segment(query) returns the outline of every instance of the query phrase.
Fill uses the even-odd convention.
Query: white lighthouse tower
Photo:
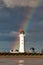
[[[19,39],[20,42],[19,45],[19,51],[20,53],[24,53],[25,52],[24,47],[24,30],[21,30],[19,36],[20,41]]]

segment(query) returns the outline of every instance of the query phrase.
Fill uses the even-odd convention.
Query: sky
[[[28,25],[29,29],[27,28],[25,40],[25,47],[27,51],[32,47],[33,47],[37,50],[39,50],[43,49],[43,0],[4,0],[0,0],[0,51],[10,51],[8,50],[12,49],[13,46],[15,50],[15,45],[18,45],[14,42],[16,42],[19,31],[24,23],[26,23],[24,21],[25,19],[29,20],[29,18],[28,18],[30,15],[31,13],[29,12],[33,10],[31,9],[35,9],[35,8],[37,9],[36,10],[32,18],[32,22],[31,25],[33,25],[29,27]],[[37,1],[38,1],[38,3],[37,8],[36,8],[35,3]]]

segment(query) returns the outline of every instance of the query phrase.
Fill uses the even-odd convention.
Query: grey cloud
[[[8,33],[4,33],[0,32],[0,36],[16,36],[20,33],[18,32],[12,31]]]
[[[21,6],[26,6],[35,7],[35,5],[37,1],[38,0],[0,0],[0,4],[6,7],[6,6],[9,7]]]
[[[4,7],[5,5],[3,1],[4,0],[0,0],[0,8]]]
[[[33,32],[33,34],[31,31],[31,34],[30,32],[28,36],[26,36],[25,43],[25,47],[29,49],[29,48],[34,47],[38,50],[39,47],[40,51],[42,47],[43,49],[43,33],[42,32],[38,33]]]

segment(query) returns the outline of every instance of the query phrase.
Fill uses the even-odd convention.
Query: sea
[[[0,65],[43,65],[43,58],[30,58],[20,59],[22,58],[18,59],[13,59],[9,58],[11,59],[7,58],[0,58]]]

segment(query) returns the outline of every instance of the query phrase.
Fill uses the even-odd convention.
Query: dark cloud
[[[16,32],[15,31],[18,31],[21,27],[25,19],[28,19],[31,13],[30,11],[33,10],[31,7],[26,7],[27,6],[26,2],[29,2],[28,0],[25,0],[25,2],[22,1],[22,2],[20,2],[20,4],[19,4],[19,1],[17,1],[17,0],[15,1],[15,0],[0,0],[0,46],[4,45],[3,45],[8,43],[9,47],[12,42],[13,41],[17,40],[15,39],[16,33],[17,35],[19,34]],[[41,5],[39,7],[36,8],[34,14],[32,15],[32,19],[31,22],[33,22],[30,24],[31,27],[30,27],[30,29],[28,29],[28,32],[26,31],[27,33],[26,33],[26,42],[25,43],[26,43],[26,48],[28,48],[28,47],[30,48],[32,46],[34,47],[35,46],[35,48],[38,48],[38,47],[41,48],[43,46],[43,8],[42,7],[40,7]],[[19,7],[15,7],[16,4],[19,5]],[[6,7],[10,7],[10,8],[6,8]],[[31,3],[31,0],[30,0],[30,3]],[[11,8],[11,7],[14,7],[14,8]],[[11,31],[14,31],[14,32],[11,32]],[[23,7],[21,5],[23,5]],[[8,32],[10,32],[9,34]],[[4,47],[6,47],[6,45]],[[5,7],[3,8],[3,7]],[[32,24],[32,26],[31,25]],[[13,35],[15,35],[13,36]],[[33,1],[33,0],[32,1]],[[17,2],[16,1],[17,1]],[[16,3],[15,2],[16,2]],[[23,2],[23,3],[22,3]],[[15,3],[15,4],[14,4]],[[6,5],[6,6],[5,5]],[[28,5],[29,6],[29,5]],[[30,5],[31,6],[31,5]],[[33,7],[33,6],[32,7]],[[1,37],[2,36],[2,37]],[[14,38],[13,38],[14,37]],[[1,42],[2,41],[2,42]],[[10,41],[11,41],[11,42]],[[7,47],[8,47],[8,46]]]

